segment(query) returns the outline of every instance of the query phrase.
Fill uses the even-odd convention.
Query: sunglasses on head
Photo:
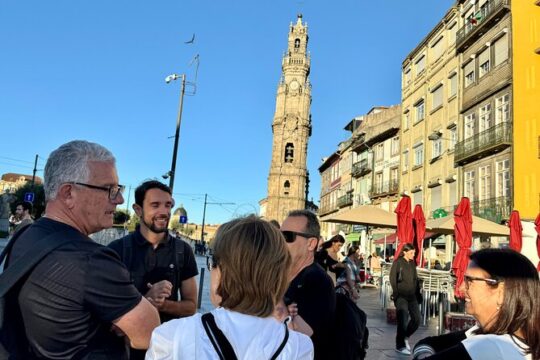
[[[300,236],[306,238],[318,238],[318,236],[311,234],[300,232],[290,231],[284,230],[286,231],[282,231],[282,233],[287,243],[293,243],[296,239],[297,236]]]

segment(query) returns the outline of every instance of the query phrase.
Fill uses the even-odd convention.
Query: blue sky
[[[281,56],[286,49],[288,27],[300,11],[309,27],[309,48],[312,58],[311,72],[313,133],[309,143],[308,168],[311,174],[310,196],[317,202],[320,190],[320,178],[317,170],[322,158],[331,154],[348,135],[343,128],[349,120],[377,105],[392,105],[400,102],[400,71],[402,61],[444,15],[455,0],[437,0],[249,1],[188,0],[184,1],[27,1],[5,0],[0,4],[0,137],[0,173],[15,172],[31,174],[35,154],[40,154],[38,168],[42,169],[49,153],[61,144],[74,139],[84,139],[102,144],[115,153],[121,183],[135,187],[146,178],[157,178],[170,169],[178,105],[180,81],[166,85],[164,78],[171,73],[186,73],[189,81],[194,81],[194,67],[188,64],[197,53],[200,57],[196,95],[185,97],[174,192],[177,204],[184,204],[190,221],[201,223],[204,193],[208,193],[209,202],[232,202],[236,205],[207,205],[206,223],[221,223],[236,215],[258,211],[258,201],[266,196],[272,141],[271,127],[277,86],[281,71]],[[184,44],[194,32],[196,37],[193,45]]]

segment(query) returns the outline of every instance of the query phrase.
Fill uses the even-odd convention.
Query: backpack
[[[178,276],[182,271],[184,267],[184,242],[176,237],[172,237],[175,256],[175,263],[176,268],[173,286],[173,291],[178,291],[180,287],[180,280]],[[134,275],[145,275],[143,274],[132,274],[133,254],[134,250],[133,249],[133,233],[132,233],[122,238],[122,244],[123,248],[122,255],[122,261],[130,273],[132,280],[134,280]]]
[[[336,293],[335,329],[334,333],[336,337],[336,359],[359,360],[365,359],[368,343],[369,331],[366,326],[367,322],[367,316],[347,295],[340,293]]]
[[[6,259],[3,272],[0,276],[0,360],[24,360],[30,358],[27,338],[24,330],[24,326],[18,305],[16,297],[21,285],[20,280],[26,277],[37,264],[48,254],[55,249],[66,243],[66,241],[63,235],[71,231],[69,230],[53,233],[46,237],[37,241],[33,247],[27,251],[16,261],[6,268],[8,264],[7,258],[10,253],[14,243],[27,228],[32,225],[29,224],[18,231],[10,240],[0,255],[0,264]]]

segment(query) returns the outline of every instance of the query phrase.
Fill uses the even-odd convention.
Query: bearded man
[[[149,179],[135,189],[135,203],[132,207],[141,221],[134,232],[113,242],[108,246],[116,251],[128,269],[135,286],[158,310],[162,323],[171,319],[193,315],[196,311],[197,297],[197,286],[195,277],[199,274],[192,248],[184,241],[169,234],[168,226],[174,204],[171,189],[159,181]],[[144,352],[132,349],[130,359],[144,359]]]

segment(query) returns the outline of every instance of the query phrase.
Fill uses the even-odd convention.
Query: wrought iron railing
[[[337,202],[338,206],[339,207],[343,207],[354,204],[353,203],[353,194],[351,193],[349,193],[338,198]]]
[[[458,48],[467,40],[468,36],[481,26],[485,22],[491,18],[491,16],[497,12],[504,7],[509,5],[509,0],[488,0],[470,19],[466,19],[466,24],[456,32],[456,45]]]
[[[455,147],[454,158],[455,163],[459,164],[463,161],[468,159],[471,157],[479,155],[486,151],[495,149],[502,145],[510,145],[512,141],[512,124],[508,122],[503,122],[457,143]]]
[[[397,180],[388,181],[381,183],[374,183],[369,192],[369,196],[372,197],[384,195],[389,194],[397,193],[399,189],[399,183]]]
[[[500,224],[502,220],[508,219],[512,210],[512,202],[510,196],[506,196],[504,197],[498,197],[481,200],[473,201],[471,203],[471,210],[473,214],[477,216]]]
[[[372,162],[367,159],[363,159],[353,164],[351,171],[351,175],[355,177],[361,176],[366,174],[372,171]]]

